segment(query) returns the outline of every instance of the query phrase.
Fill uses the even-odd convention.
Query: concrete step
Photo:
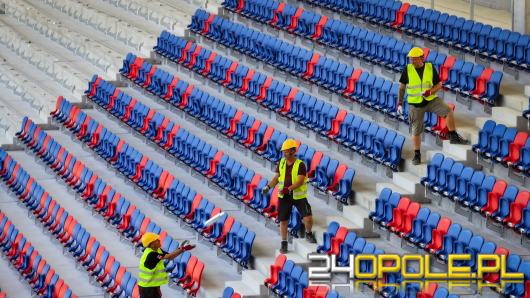
[[[242,279],[241,281],[245,283],[252,291],[258,293],[258,295],[263,295],[267,292],[266,288],[263,283],[267,276],[261,272],[257,270],[244,270],[242,273]]]
[[[479,130],[483,128],[485,122],[492,119],[489,117],[478,117],[476,118],[475,119],[475,125],[477,128]]]
[[[405,190],[404,194],[415,194],[416,192],[416,186],[419,182],[419,177],[409,172],[397,172],[399,173],[394,173],[393,178],[393,180],[394,184],[398,185],[403,189]]]
[[[307,255],[315,252],[318,245],[307,242],[305,238],[298,238],[293,240],[292,246],[291,244],[289,249],[301,256],[307,258]],[[315,230],[316,235],[318,235],[317,242],[322,243],[322,231]]]
[[[509,127],[516,127],[517,125],[517,117],[521,116],[521,111],[508,107],[493,107],[492,110],[492,119],[498,123],[500,123],[504,124]]]
[[[464,137],[466,139],[470,141],[470,144],[476,144],[478,141],[478,133],[479,129],[477,127],[473,126],[474,127],[469,126],[466,126],[462,127],[458,127],[457,129],[458,133]]]
[[[366,209],[370,209],[372,207],[373,201],[374,196],[376,192],[374,188],[369,190],[356,190],[355,193],[355,206]],[[344,210],[351,206],[347,206],[343,207],[345,208]],[[358,189],[355,187],[354,185],[354,189]]]
[[[368,217],[369,211],[370,213],[369,209],[364,207],[365,206],[358,205],[354,205],[352,206],[344,206],[343,209],[343,216],[349,220],[354,224],[359,227],[362,228],[364,224],[364,218]],[[371,199],[373,202],[376,195],[376,194],[372,192]]]
[[[529,104],[528,99],[530,96],[526,95],[526,87],[525,89],[524,94],[518,92],[516,93],[503,93],[503,98],[502,103],[503,107],[509,108],[519,113],[527,109]]]
[[[444,142],[443,140],[443,150],[444,154],[452,155],[455,159],[460,160],[466,160],[470,158],[471,158],[472,154],[471,145],[461,145],[451,144],[449,140],[445,140]]]
[[[270,272],[270,265],[274,263],[277,256],[276,254],[274,257],[258,257],[254,259],[254,268],[265,276],[268,276]]]

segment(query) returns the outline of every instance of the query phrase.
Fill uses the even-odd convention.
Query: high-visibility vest
[[[297,200],[300,199],[307,198],[307,183],[308,179],[306,174],[304,182],[301,186],[293,190],[293,199]],[[279,165],[279,173],[278,186],[280,190],[284,188],[284,184],[286,172],[286,162],[285,158],[281,158]],[[298,178],[298,173],[299,167],[302,162],[300,159],[296,159],[292,167],[291,174],[291,180],[292,184],[295,184]],[[282,198],[283,196],[280,192],[277,197]]]
[[[407,67],[408,81],[407,87],[408,103],[414,104],[418,104],[422,102],[423,96],[422,97],[423,92],[433,87],[433,69],[431,63],[425,63],[424,65],[423,78],[420,78],[413,64],[408,64]],[[425,98],[425,100],[430,101],[436,98],[437,94],[435,93]]]
[[[140,260],[139,268],[139,272],[138,285],[142,287],[157,287],[168,283],[168,275],[165,269],[165,265],[163,260],[158,262],[154,269],[150,269],[146,268],[144,264],[149,253],[154,252],[154,250],[150,248],[146,248],[144,251]],[[158,254],[163,252],[159,249]]]

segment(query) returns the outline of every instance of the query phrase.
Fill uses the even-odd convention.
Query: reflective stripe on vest
[[[154,252],[154,250],[150,248],[146,248],[144,251],[140,260],[139,271],[138,285],[142,287],[157,287],[168,283],[168,275],[165,269],[165,265],[163,260],[159,261],[155,267],[156,268],[150,269],[146,268],[144,264],[149,253]],[[160,249],[158,252],[161,253]]]
[[[303,184],[299,187],[293,190],[293,199],[297,200],[307,198],[307,184],[308,180],[307,176],[306,176]],[[285,158],[281,158],[279,165],[279,171],[278,188],[279,190],[283,189],[284,185],[285,178],[286,172],[286,162]],[[299,167],[302,162],[300,159],[296,159],[292,167],[291,174],[291,183],[294,185],[298,178],[298,173]],[[279,192],[277,197],[281,198],[284,196]]]
[[[423,78],[420,78],[416,69],[412,64],[407,64],[407,72],[409,83],[408,81],[407,87],[408,103],[414,104],[418,104],[422,102],[423,97],[422,95],[424,91],[433,88],[433,71],[431,63],[425,63],[424,65]],[[437,94],[435,93],[425,98],[425,100],[430,101],[436,98]]]

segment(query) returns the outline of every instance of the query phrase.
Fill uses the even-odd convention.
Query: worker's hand
[[[290,193],[291,191],[288,187],[284,187],[281,191],[282,196],[283,195],[286,195]]]
[[[427,89],[429,90],[425,90],[422,95],[425,97],[429,97],[428,96],[432,95],[432,93],[431,89]]]
[[[398,115],[402,115],[403,113],[403,109],[401,104],[398,104],[397,109],[397,113]]]
[[[187,251],[192,249],[195,248],[195,245],[189,244],[191,243],[187,240],[186,240],[184,241],[183,241],[179,247],[182,251]]]
[[[263,195],[265,196],[269,193],[270,189],[268,185],[261,189]]]

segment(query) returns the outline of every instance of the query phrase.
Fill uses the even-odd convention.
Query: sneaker
[[[317,243],[316,239],[313,233],[311,232],[307,232],[305,236],[306,240],[310,243]]]
[[[281,244],[280,253],[282,254],[286,254],[288,251],[288,242],[286,241],[282,241]]]
[[[464,139],[464,138],[455,131],[456,132],[451,132],[448,134],[448,138],[449,138],[451,144],[467,145],[469,144],[469,140]]]
[[[413,160],[412,158],[412,163],[413,165],[417,165],[421,164],[421,154],[415,154]]]

